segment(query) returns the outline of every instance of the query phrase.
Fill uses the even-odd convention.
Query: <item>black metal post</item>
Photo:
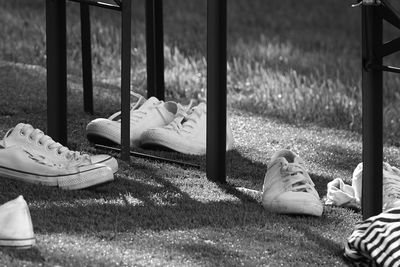
[[[369,65],[382,65],[382,58],[375,55],[374,48],[382,45],[382,20],[378,15],[378,6],[363,6],[362,10],[362,101],[363,119],[362,117],[363,133],[363,151],[362,155],[363,159],[362,196],[362,208],[363,218],[365,219],[378,214],[382,212],[382,156],[383,152],[382,135],[382,70],[372,69]]]
[[[122,36],[121,59],[121,158],[126,161],[130,161],[130,96],[131,74],[131,22],[132,0],[123,0],[122,3]]]
[[[207,143],[207,152],[206,156],[207,170],[207,178],[214,181],[225,183],[226,179],[226,112],[227,102],[226,98],[227,90],[226,86],[227,78],[227,52],[226,48],[227,44],[226,0],[208,0],[207,3]]]
[[[90,8],[88,4],[84,3],[80,3],[81,27],[81,36],[82,58],[82,69],[83,89],[84,107],[84,111],[93,114],[93,90],[92,69],[91,46],[90,12]]]
[[[50,136],[57,141],[65,145],[67,142],[67,102],[66,55],[66,0],[46,0],[46,50],[47,58],[46,62],[47,68],[47,131]]]
[[[149,97],[154,96],[161,100],[164,100],[164,72],[163,29],[163,9],[162,0],[145,0],[146,26],[146,47],[147,69],[147,96]]]

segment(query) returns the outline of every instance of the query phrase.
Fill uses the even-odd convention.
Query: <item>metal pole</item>
[[[83,87],[84,109],[85,113],[86,112],[93,114],[93,92],[92,69],[91,46],[90,14],[90,9],[89,5],[85,3],[80,3],[81,27],[81,35],[82,57],[82,65]]]
[[[162,0],[145,0],[146,26],[146,47],[147,69],[147,96],[149,97],[154,96],[161,100],[164,100],[165,89],[164,80],[164,68],[163,33],[163,9]]]
[[[122,3],[122,36],[121,59],[121,158],[126,161],[130,161],[130,96],[131,74],[131,22],[132,0],[123,0]]]
[[[47,58],[46,62],[47,68],[47,131],[50,136],[57,141],[65,145],[67,142],[67,102],[66,55],[66,0],[46,0],[46,50]]]
[[[362,101],[363,119],[362,117],[363,133],[363,151],[362,155],[363,159],[362,196],[362,208],[363,218],[365,219],[378,214],[382,212],[382,156],[383,152],[382,135],[382,70],[368,68],[368,64],[378,65],[382,65],[382,58],[375,55],[373,49],[382,44],[382,20],[378,15],[378,6],[363,6],[362,10]]]
[[[207,3],[207,143],[207,152],[206,156],[207,168],[207,175],[208,179],[222,183],[226,183],[226,110],[227,102],[226,98],[227,90],[226,86],[227,78],[227,62],[226,49],[227,43],[226,0],[208,0]]]

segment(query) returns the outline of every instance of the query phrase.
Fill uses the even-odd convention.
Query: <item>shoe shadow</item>
[[[10,248],[1,248],[0,246],[0,251],[1,253],[10,257],[14,259],[18,259],[18,260],[30,262],[38,264],[42,264],[46,261],[44,257],[42,255],[40,251],[37,247],[33,247],[28,249]]]

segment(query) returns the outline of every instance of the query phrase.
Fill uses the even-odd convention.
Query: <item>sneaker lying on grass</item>
[[[181,116],[177,118],[167,126],[152,128],[143,133],[141,140],[141,144],[144,146],[151,146],[155,145],[165,147],[185,154],[200,155],[206,154],[206,103],[202,102],[197,106],[191,109],[186,116]],[[226,141],[226,150],[232,149],[233,145],[233,137],[229,121],[227,120],[226,130],[227,134]]]
[[[83,154],[79,152],[70,150],[66,147],[54,141],[51,137],[46,135],[40,129],[35,129],[29,124],[20,123],[7,132],[1,144],[3,147],[18,146],[27,150],[28,151],[37,153],[49,159],[54,163],[61,164],[65,166],[79,166],[95,164],[105,165],[110,168],[114,173],[118,171],[118,164],[116,158],[103,154],[90,156],[87,154]]]
[[[30,248],[35,244],[35,240],[31,218],[28,206],[22,196],[15,199],[5,203],[0,206],[0,246],[8,247],[23,248]]]
[[[81,189],[92,186],[111,181],[114,179],[112,169],[104,164],[92,164],[91,159],[89,156],[70,151],[41,132],[36,129],[27,134],[24,130],[33,129],[30,125],[24,124],[19,124],[14,128],[9,130],[0,144],[0,177],[6,177],[11,179],[40,184],[48,186],[57,186],[64,189],[70,190]]]
[[[138,101],[131,105],[130,116],[130,143],[131,147],[138,147],[140,144],[140,139],[143,132],[150,128],[162,126],[169,124],[180,112],[183,112],[182,107],[175,102],[171,101],[166,102],[160,101],[155,97],[152,97],[147,100],[143,97],[137,94],[134,95],[138,97]],[[107,145],[112,144],[121,144],[121,120],[120,111],[111,116],[107,119],[103,118],[99,118],[92,121],[87,125],[86,132],[88,140],[94,143]]]
[[[323,211],[323,206],[318,194],[314,187],[314,183],[309,176],[305,168],[303,160],[296,154],[288,150],[282,150],[275,153],[268,164],[268,167],[263,186],[263,192],[262,203],[265,208],[270,211],[283,214],[292,214],[321,216]]]

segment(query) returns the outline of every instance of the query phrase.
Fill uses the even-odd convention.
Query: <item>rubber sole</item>
[[[35,238],[33,236],[32,238],[18,239],[1,239],[0,237],[0,247],[16,248],[21,249],[28,249],[34,246],[36,242]]]
[[[41,185],[59,187],[63,189],[70,190],[74,190],[81,189],[89,187],[110,181],[114,180],[112,172],[109,167],[101,166],[77,172],[64,175],[49,175],[37,174],[9,168],[0,165],[0,175],[10,179]]]

